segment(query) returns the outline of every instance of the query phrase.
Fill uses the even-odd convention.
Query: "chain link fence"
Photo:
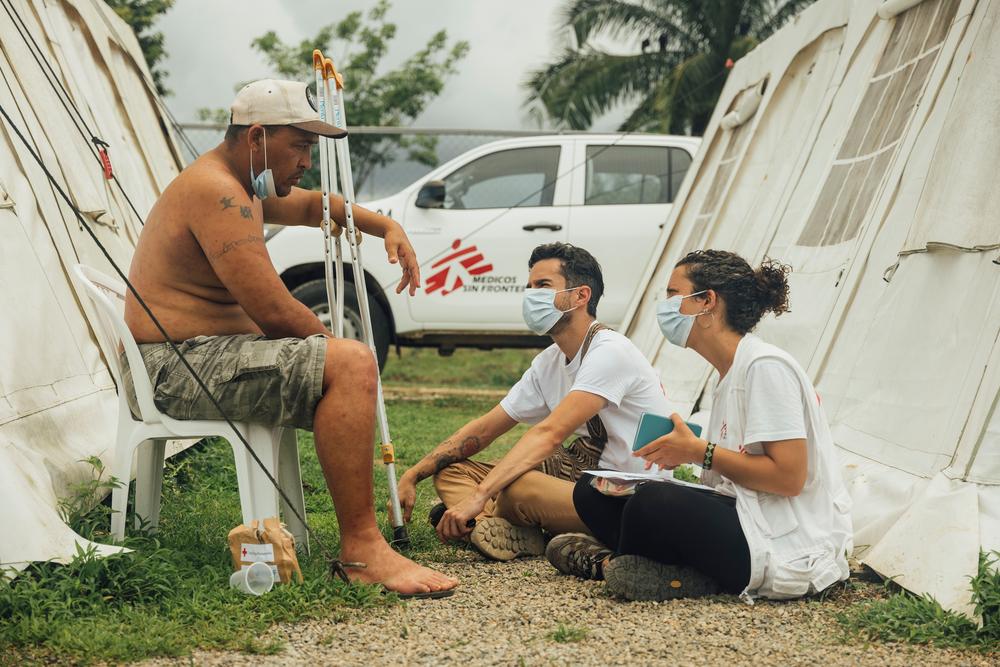
[[[440,165],[465,152],[480,145],[504,138],[554,134],[550,131],[514,131],[470,129],[417,129],[411,128],[357,126],[349,128],[351,135],[375,139],[378,152],[388,158],[385,165],[374,166],[361,182],[355,184],[356,196],[359,202],[369,201],[393,194],[421,178]],[[190,145],[200,154],[216,146],[223,138],[226,126],[221,124],[201,123],[186,123],[179,126],[189,140]],[[424,159],[420,161],[407,158],[409,152],[419,152]],[[185,144],[185,154],[189,161],[197,157]],[[351,156],[357,182],[359,166]],[[314,154],[314,169],[318,164],[318,157]]]

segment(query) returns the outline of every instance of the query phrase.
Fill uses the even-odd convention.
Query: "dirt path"
[[[463,589],[449,600],[411,602],[388,609],[359,613],[355,618],[340,614],[328,619],[276,626],[267,637],[285,641],[285,651],[275,656],[251,656],[235,653],[197,653],[191,658],[145,663],[151,665],[464,665],[639,665],[662,664],[705,665],[876,665],[883,667],[922,665],[987,665],[996,663],[981,654],[890,644],[840,643],[841,632],[834,616],[855,601],[880,595],[881,587],[860,583],[826,600],[746,605],[733,598],[677,601],[668,603],[621,603],[606,596],[601,583],[580,581],[557,574],[542,558],[505,564],[484,563],[472,553],[461,553],[458,561],[437,566],[461,579]],[[560,624],[583,632],[558,634]]]

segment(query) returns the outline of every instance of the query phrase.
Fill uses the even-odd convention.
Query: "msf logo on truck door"
[[[461,239],[456,239],[451,245],[453,252],[433,264],[431,268],[434,272],[426,279],[425,294],[432,294],[439,291],[441,295],[445,296],[475,282],[477,276],[482,276],[493,271],[493,264],[488,262],[474,244],[461,249]]]

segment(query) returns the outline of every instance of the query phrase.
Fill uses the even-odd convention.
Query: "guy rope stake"
[[[349,149],[348,136],[335,140],[336,159],[344,204],[347,241],[350,251],[358,306],[362,322],[363,337],[373,355],[377,358],[369,307],[368,295],[359,239],[353,217],[353,206],[355,197]],[[395,467],[394,447],[391,441],[380,376],[378,376],[376,409],[380,431],[382,460],[386,467],[393,532],[392,544],[402,547],[408,546],[409,542],[398,495]],[[324,95],[327,99],[327,109],[332,109],[334,125],[345,129],[347,125],[343,93],[343,79],[335,69],[332,61],[328,57],[324,62]],[[321,159],[329,158],[321,152]]]
[[[330,318],[330,329],[339,338],[343,338],[343,276],[342,255],[340,239],[341,233],[339,226],[334,229],[331,223],[329,200],[329,196],[334,175],[331,166],[330,140],[320,135],[319,145],[321,176],[322,206],[323,210],[322,227],[324,242],[324,272],[328,311]],[[322,95],[324,80],[324,56],[318,49],[313,51],[313,60],[319,118],[325,122],[332,122],[332,114],[328,109],[327,101],[330,95]],[[334,288],[333,265],[331,254],[332,236],[336,236],[336,288]],[[336,309],[334,302],[336,297]]]

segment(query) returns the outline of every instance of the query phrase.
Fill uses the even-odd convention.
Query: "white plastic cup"
[[[262,562],[255,562],[231,574],[229,582],[231,587],[244,593],[256,596],[260,596],[270,591],[274,584],[274,577],[270,566]]]

